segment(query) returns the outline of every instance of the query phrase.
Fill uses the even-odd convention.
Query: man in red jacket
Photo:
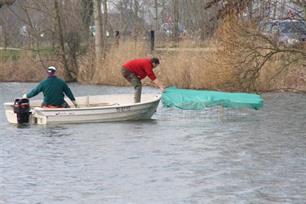
[[[153,71],[153,69],[157,67],[159,64],[159,59],[157,58],[143,58],[139,59],[135,59],[130,61],[122,65],[121,73],[134,87],[135,91],[134,100],[135,103],[139,103],[141,100],[141,95],[142,85],[141,80],[148,76],[153,82],[155,84],[159,87],[162,92],[164,91],[164,87],[162,83],[156,77]]]

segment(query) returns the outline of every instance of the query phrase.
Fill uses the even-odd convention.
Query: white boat
[[[42,100],[30,100],[31,109],[30,122],[32,124],[57,124],[76,123],[99,122],[124,121],[131,120],[137,120],[150,119],[154,113],[155,113],[162,95],[156,94],[142,94],[142,101],[139,103],[133,103],[134,95],[130,94],[119,94],[115,95],[102,95],[90,96],[76,97],[76,100],[79,106],[78,108],[45,108],[40,107]],[[17,124],[17,115],[14,111],[14,102],[9,102],[4,104],[6,117],[9,123]],[[68,100],[66,100],[71,107],[74,105]]]

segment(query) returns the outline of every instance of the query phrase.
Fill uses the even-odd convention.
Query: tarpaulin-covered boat
[[[263,105],[263,100],[260,95],[247,93],[238,93],[214,91],[199,90],[185,89],[179,89],[174,87],[170,87],[163,93],[162,100],[164,107],[174,107],[185,110],[201,110],[207,108],[207,107],[220,106],[227,108],[245,108],[260,109]]]

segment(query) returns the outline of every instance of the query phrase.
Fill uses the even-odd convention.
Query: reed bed
[[[306,90],[306,84],[305,80],[306,72],[302,64],[298,62],[285,66],[288,58],[288,54],[280,54],[276,55],[264,65],[254,83],[256,87],[254,90],[250,90],[241,86],[240,76],[242,72],[246,70],[236,65],[243,60],[245,50],[244,45],[249,45],[253,40],[241,35],[242,31],[235,21],[226,21],[220,28],[212,40],[201,43],[200,49],[197,49],[191,40],[187,40],[180,42],[175,48],[171,42],[163,44],[163,50],[157,49],[151,53],[147,41],[123,41],[118,45],[109,47],[104,57],[99,65],[95,67],[94,50],[93,48],[88,49],[87,53],[79,56],[78,61],[79,70],[78,75],[78,82],[88,84],[95,84],[121,86],[129,85],[127,81],[121,76],[120,68],[127,61],[135,58],[152,57],[158,57],[161,63],[159,67],[154,71],[160,80],[167,86],[176,86],[181,88],[204,89],[230,91],[267,91],[281,89],[291,89]],[[47,66],[54,65],[58,67],[60,76],[64,76],[59,57],[53,56],[40,58],[31,56],[31,52],[23,52],[18,58],[18,60],[0,60],[0,81],[38,81],[45,78],[45,70]],[[144,85],[152,85],[151,80],[145,79]],[[246,69],[253,64],[245,64]],[[174,48],[176,49],[167,49],[167,47]]]
[[[196,88],[221,89],[223,85],[232,79],[231,72],[220,67],[216,68],[215,59],[215,54],[216,50],[208,51],[207,50],[203,51],[199,50],[191,51],[190,50],[184,51],[166,51],[168,50],[150,52],[146,42],[139,42],[135,43],[127,42],[119,44],[119,47],[114,47],[110,48],[103,62],[94,73],[91,82],[97,84],[105,84],[118,86],[129,85],[121,75],[120,70],[122,65],[127,61],[135,58],[150,57],[159,57],[161,64],[154,70],[158,78],[167,86],[175,86],[183,88]],[[82,63],[83,67],[81,69],[79,79],[83,78],[90,75],[86,70],[94,70],[85,65],[87,65],[94,61],[89,55],[87,58],[83,58]],[[150,80],[147,79],[143,81],[147,85],[151,84]],[[82,81],[86,83],[86,80]]]

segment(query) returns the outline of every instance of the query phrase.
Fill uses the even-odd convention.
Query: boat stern
[[[14,104],[12,103],[4,103],[4,108],[6,117],[8,122],[10,123],[17,124],[17,115],[18,114],[14,113]]]

